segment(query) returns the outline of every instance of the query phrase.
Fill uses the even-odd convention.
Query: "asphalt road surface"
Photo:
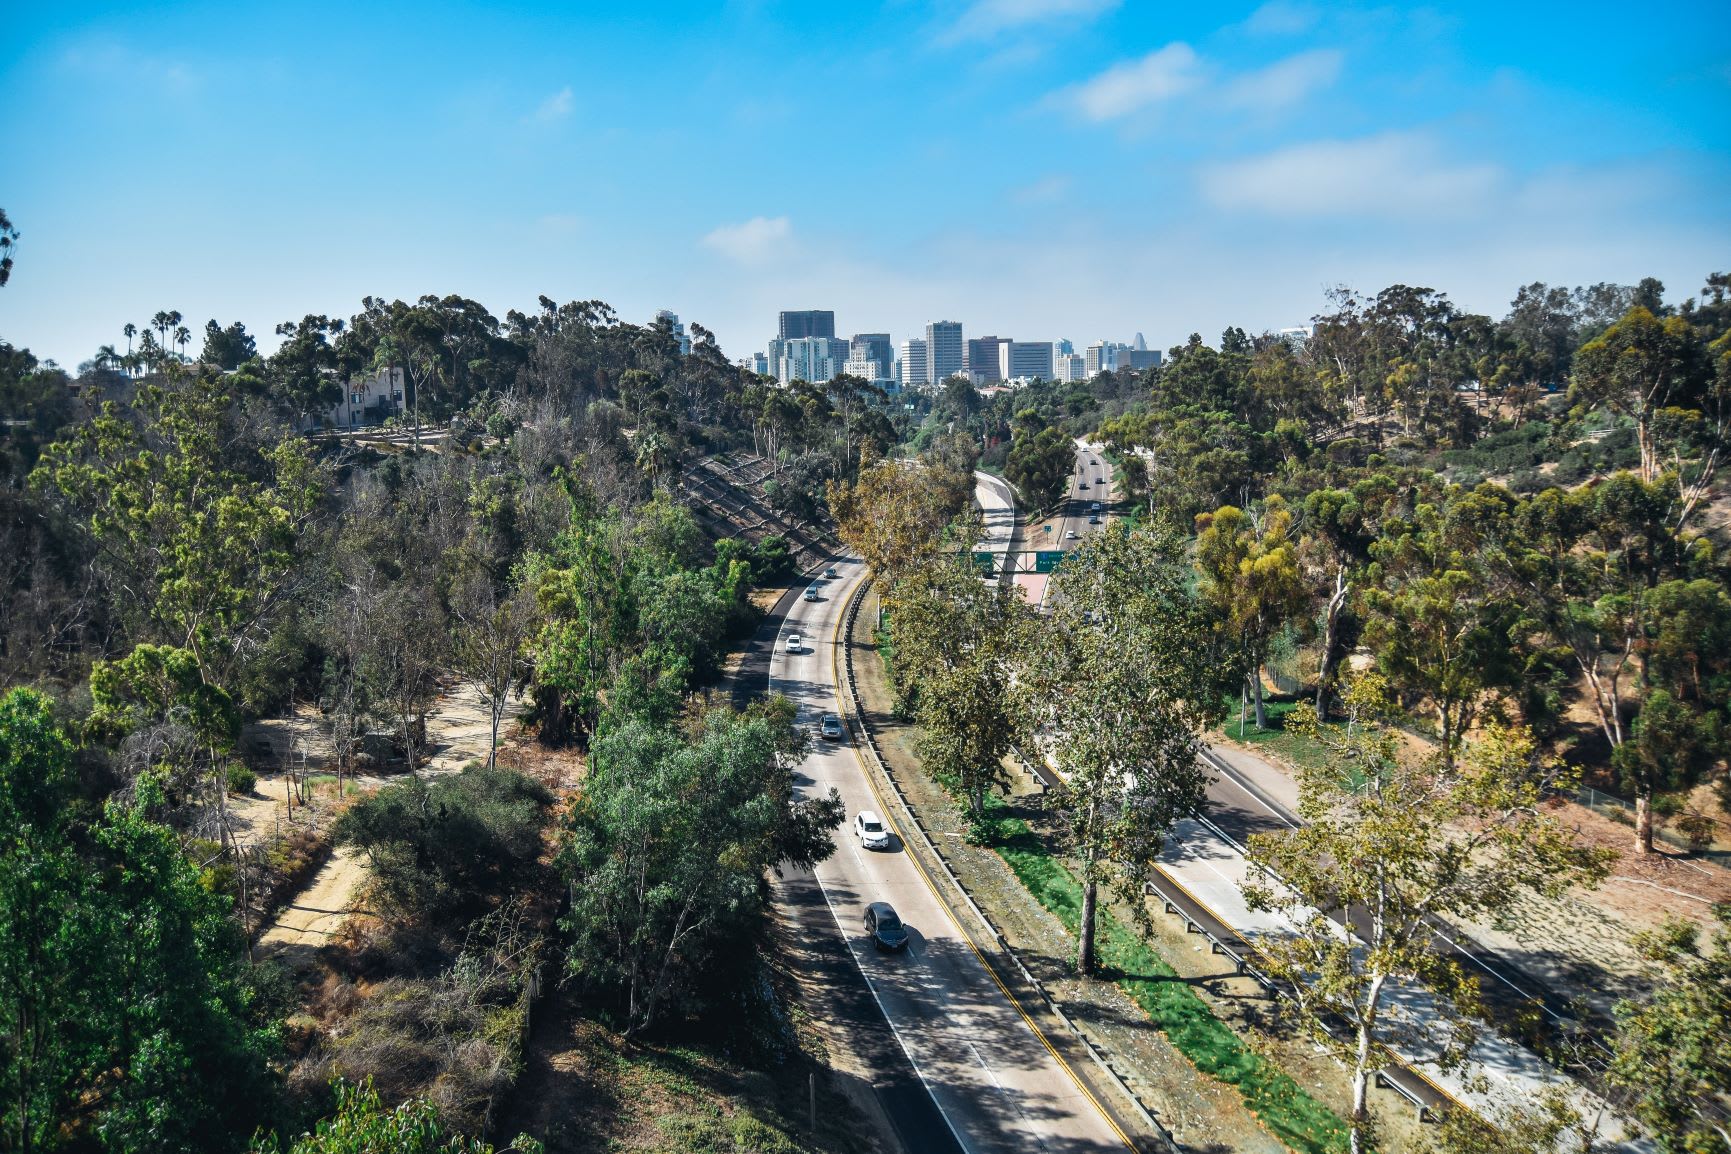
[[[887,818],[849,739],[822,741],[802,765],[797,784],[802,793],[838,790],[846,805],[848,824],[837,832],[837,852],[814,871],[821,897],[881,1015],[852,1014],[858,1030],[878,1031],[904,1053],[935,1107],[936,1118],[926,1129],[947,1131],[910,1136],[906,1131],[921,1126],[893,1101],[883,1102],[903,1137],[922,1142],[917,1149],[960,1149],[970,1154],[1122,1152],[1130,1146],[1004,994],[895,834],[887,851],[863,850],[852,832],[853,816],[867,808]],[[786,614],[771,662],[770,688],[798,703],[800,723],[814,726],[825,712],[836,712],[837,631],[847,596],[865,568],[858,561],[843,561],[837,579],[819,583],[820,601],[796,601]],[[905,953],[880,953],[862,928],[863,907],[871,901],[889,901],[899,913],[912,939]],[[788,652],[787,637],[797,632],[802,642],[798,652]]]

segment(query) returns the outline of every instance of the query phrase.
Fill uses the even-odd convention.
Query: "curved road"
[[[796,778],[801,793],[837,790],[846,804],[848,825],[837,832],[837,853],[814,871],[817,887],[883,1018],[851,1016],[856,1029],[886,1031],[906,1057],[935,1105],[937,1133],[909,1134],[906,1122],[895,1121],[904,1141],[913,1149],[960,1149],[970,1154],[1046,1151],[1050,1154],[1104,1154],[1129,1150],[1129,1144],[1007,998],[896,836],[889,851],[862,850],[850,829],[854,815],[866,808],[884,814],[850,741],[819,741]],[[837,712],[838,631],[848,593],[865,572],[859,561],[837,561],[838,579],[818,583],[820,601],[795,600],[783,623],[771,660],[770,688],[796,702],[801,723],[814,725],[824,712]],[[874,948],[860,926],[864,905],[877,899],[892,903],[910,930],[911,944],[905,953],[883,954]],[[803,640],[799,652],[789,653],[785,639],[796,632]]]

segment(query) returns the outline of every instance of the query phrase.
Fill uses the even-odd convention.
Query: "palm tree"
[[[184,326],[176,327],[174,336],[176,342],[180,347],[180,356],[183,361],[186,360],[185,347],[190,342],[191,334],[188,328]]]
[[[113,344],[101,345],[95,358],[95,364],[98,369],[111,367],[118,363],[120,359]]]
[[[127,354],[130,359],[132,351],[132,342],[138,330],[136,325],[129,322],[123,328],[123,332],[128,342]]]
[[[150,327],[159,334],[156,343],[158,347],[166,348],[168,343],[168,334],[174,324],[166,310],[159,310],[152,318]]]

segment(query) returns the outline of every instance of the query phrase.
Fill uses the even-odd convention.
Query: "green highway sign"
[[[986,551],[976,551],[971,554],[977,568],[983,573],[991,573],[995,570],[993,553]]]
[[[1044,574],[1049,574],[1057,568],[1063,556],[1063,552],[1058,550],[1042,550],[1036,552],[1035,557],[1036,562],[1034,572]]]

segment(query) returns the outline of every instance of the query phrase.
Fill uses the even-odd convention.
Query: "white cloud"
[[[1090,20],[1117,6],[1120,0],[976,0],[960,16],[943,39],[950,41],[986,39],[1007,31],[1030,25],[1066,21],[1085,21]]]
[[[538,122],[547,123],[565,119],[570,116],[574,108],[574,96],[572,88],[568,86],[544,100],[540,105],[532,118]]]
[[[1227,84],[1223,93],[1223,100],[1234,107],[1261,112],[1283,109],[1302,102],[1314,92],[1332,85],[1339,74],[1344,54],[1334,49],[1317,49],[1296,54],[1260,70],[1237,77]]]
[[[1317,22],[1318,14],[1315,9],[1307,5],[1291,3],[1286,0],[1271,0],[1258,8],[1244,21],[1242,28],[1253,35],[1272,36],[1291,36],[1305,32]]]
[[[1137,60],[1120,63],[1091,79],[1058,94],[1058,99],[1077,108],[1090,119],[1100,121],[1118,118],[1158,103],[1162,103],[1196,88],[1202,82],[1202,64],[1196,53],[1183,42],[1173,42]]]
[[[762,264],[786,248],[791,239],[791,224],[786,216],[770,218],[760,216],[741,223],[718,227],[703,237],[701,244],[742,264]]]
[[[1205,166],[1199,174],[1203,196],[1218,208],[1289,218],[1359,216],[1404,218],[1464,216],[1480,211],[1503,182],[1502,170],[1489,164],[1456,164],[1444,159],[1431,139],[1414,133],[1391,133],[1349,141],[1313,141],[1292,146],[1259,156]]]

